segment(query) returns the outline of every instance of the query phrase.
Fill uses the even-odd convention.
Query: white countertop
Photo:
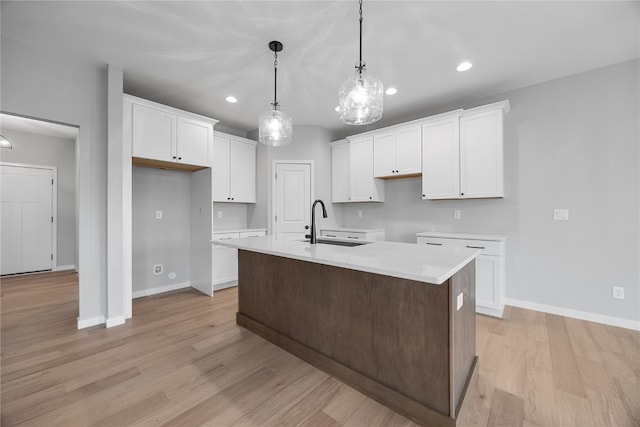
[[[323,244],[312,245],[299,239],[285,239],[282,235],[225,240],[215,244],[256,252],[367,272],[435,284],[442,284],[479,254],[479,250],[460,247],[439,246],[435,247],[410,243],[380,241],[353,247],[338,246]]]
[[[446,232],[428,231],[420,232],[415,235],[418,237],[451,238],[456,239],[495,241],[502,242],[500,241],[505,241],[508,236],[506,235],[487,234],[456,232]]]

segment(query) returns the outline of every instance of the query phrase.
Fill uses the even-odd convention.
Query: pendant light
[[[10,141],[5,137],[1,135],[0,136],[0,148],[12,149],[12,145]]]
[[[355,67],[355,74],[347,79],[342,85],[339,90],[339,119],[346,124],[357,125],[364,125],[376,122],[382,117],[383,107],[383,85],[381,81],[367,73],[366,69],[366,65],[362,60],[362,0],[359,1],[360,49],[359,63]]]
[[[274,52],[275,57],[274,64],[274,100],[271,105],[271,109],[263,113],[259,117],[259,141],[268,146],[282,146],[289,145],[292,140],[292,119],[288,114],[280,110],[277,100],[277,58],[278,52],[282,51],[283,45],[278,41],[270,41],[269,46],[270,50]]]

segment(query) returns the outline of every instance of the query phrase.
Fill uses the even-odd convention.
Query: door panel
[[[1,255],[0,264],[0,274],[11,274],[52,269],[52,243],[53,225],[52,221],[53,187],[52,182],[53,172],[49,169],[0,165],[0,212],[1,236],[0,251]]]
[[[194,165],[211,166],[213,127],[211,124],[183,118],[178,118],[178,133],[177,142],[179,162]]]
[[[138,157],[166,161],[172,161],[176,151],[176,116],[172,114],[159,110],[140,105],[133,104],[132,135],[132,153],[134,157]]]
[[[291,164],[279,163],[276,167],[276,183],[274,229],[274,234],[280,234],[285,235],[285,238],[303,238],[305,234],[309,232],[305,227],[310,225],[311,189],[311,165],[306,163]]]
[[[459,117],[426,124],[422,126],[422,186],[425,199],[451,199],[460,197],[459,184]]]

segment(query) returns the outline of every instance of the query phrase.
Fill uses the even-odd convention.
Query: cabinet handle
[[[477,246],[471,246],[467,245],[466,247],[468,248],[477,249],[485,249],[485,247]]]
[[[335,237],[333,238],[338,237],[336,235],[326,234],[326,237]]]
[[[219,240],[229,240],[234,238],[231,237],[227,237],[218,239]]]
[[[464,196],[464,193],[461,193],[461,196]]]
[[[359,239],[359,237],[353,236],[347,236],[348,239]]]
[[[372,196],[370,196],[369,199],[372,199]]]
[[[426,194],[422,194],[423,199],[425,196],[426,198]]]
[[[175,156],[171,157],[175,160],[177,157]]]
[[[440,246],[444,245],[441,243],[435,243],[428,242],[425,244],[429,245]]]
[[[178,157],[178,160],[182,160],[182,157]]]

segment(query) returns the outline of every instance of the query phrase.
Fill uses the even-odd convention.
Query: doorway
[[[38,166],[4,163],[0,163],[0,228],[1,232],[0,255],[0,275],[24,273],[52,270],[56,263],[56,232],[57,168],[48,166]]]
[[[275,170],[272,188],[273,197],[272,208],[272,230],[274,235],[283,235],[287,239],[304,238],[304,235],[310,232],[311,210],[311,203],[313,199],[313,161],[280,161],[276,160],[273,165]]]

